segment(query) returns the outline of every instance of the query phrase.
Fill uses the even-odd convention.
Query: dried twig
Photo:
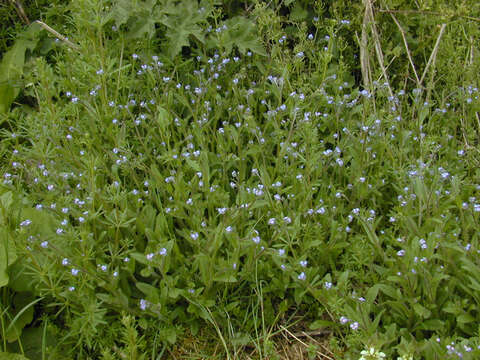
[[[446,26],[445,22],[441,27],[438,37],[429,59],[420,80],[420,84],[421,82],[422,84],[425,77],[430,66],[435,63],[436,59],[436,56],[440,42],[441,38],[446,27]]]
[[[400,30],[409,61],[414,73],[417,84],[417,87],[420,88],[421,83],[415,68],[408,45],[405,34],[405,32],[396,18],[393,14],[394,13],[390,13],[391,16],[394,21],[399,29]]]
[[[79,51],[80,50],[78,46],[75,44],[71,42],[65,37],[56,31],[46,24],[41,21],[37,20],[33,22],[36,23],[38,23],[41,27],[49,32],[62,41],[67,45],[73,49],[77,51]]]
[[[28,25],[30,24],[30,22],[23,8],[22,4],[20,0],[11,0],[12,5],[14,6],[17,13],[22,20]]]
[[[470,64],[468,65],[472,66],[474,62],[474,40],[472,35],[470,38],[471,47],[470,52]]]
[[[390,13],[411,14],[429,15],[440,16],[444,16],[447,14],[443,13],[430,11],[414,10],[408,9],[410,10],[405,10],[397,9],[399,10],[379,9],[375,9],[376,11],[384,13]],[[456,16],[470,20],[480,22],[480,18],[478,18],[470,16],[458,14],[455,14],[451,16]]]
[[[365,89],[370,89],[372,81],[371,79],[370,64],[370,59],[368,55],[368,44],[367,29],[367,25],[369,17],[368,16],[367,9],[365,9],[364,17],[363,18],[362,27],[361,40],[357,38],[360,48],[360,60],[363,82]]]
[[[296,335],[291,332],[285,327],[284,326],[280,326],[281,329],[288,334],[298,342],[302,344],[303,346],[308,347],[308,344],[307,344],[301,340]],[[334,359],[327,355],[319,351],[317,351],[317,354],[320,356],[329,360],[334,360]],[[286,335],[282,333],[287,340],[288,340],[287,336]]]
[[[372,0],[363,0],[365,7],[365,14],[368,18],[368,21],[371,25],[371,29],[375,46],[378,61],[382,71],[383,76],[386,82],[388,87],[389,95],[393,97],[393,92],[390,86],[389,80],[384,63],[384,59],[379,36],[375,23],[373,11],[372,6]]]

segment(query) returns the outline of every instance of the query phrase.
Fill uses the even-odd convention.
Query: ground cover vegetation
[[[273,0],[269,1],[171,0],[5,1],[0,9],[0,158],[0,340],[1,359],[279,359],[283,358],[354,359],[479,359],[480,288],[479,231],[480,203],[479,138],[480,4],[472,0],[382,0],[347,1]],[[292,344],[301,346],[295,356]]]

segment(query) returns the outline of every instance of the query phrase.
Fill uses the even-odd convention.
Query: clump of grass
[[[177,347],[198,336],[217,340],[215,348],[198,349],[198,356],[274,358],[280,336],[302,343],[311,357],[340,358],[419,357],[429,359],[461,356],[469,360],[478,356],[478,254],[479,180],[477,155],[479,98],[476,79],[437,90],[434,71],[426,88],[396,85],[386,81],[387,65],[377,68],[381,80],[368,82],[370,89],[360,88],[344,56],[353,23],[345,18],[324,20],[304,11],[309,5],[299,1],[291,6],[288,20],[280,4],[257,4],[223,19],[221,9],[205,1],[198,5],[146,2],[131,10],[128,0],[115,4],[90,0],[71,4],[73,27],[66,30],[69,41],[79,46],[79,52],[57,48],[52,60],[39,57],[27,64],[25,94],[35,99],[35,109],[17,105],[5,117],[2,130],[2,224],[7,252],[11,243],[24,276],[8,284],[43,298],[35,307],[47,315],[65,358],[157,358],[192,352]],[[188,47],[173,43],[171,32],[183,30]],[[330,343],[302,341],[302,337],[327,336]],[[363,50],[374,64],[373,49],[363,42]],[[441,68],[441,42],[435,48],[437,66]],[[143,12],[152,12],[146,24],[137,22]],[[443,27],[443,41],[450,39],[449,27]],[[4,341],[4,351],[13,348]],[[31,320],[31,329],[40,325]]]

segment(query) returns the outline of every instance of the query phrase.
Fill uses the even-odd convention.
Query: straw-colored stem
[[[421,83],[416,70],[408,45],[405,34],[405,32],[396,18],[393,14],[394,13],[390,13],[391,16],[394,21],[399,29],[402,37],[409,61],[414,73],[417,84],[417,87],[420,88]]]
[[[38,20],[37,20],[33,22],[36,23],[38,23],[41,27],[49,32],[62,41],[67,45],[73,49],[77,51],[81,50],[79,48],[79,47],[71,42],[65,37],[59,33],[43,22]]]
[[[423,81],[427,73],[430,66],[435,63],[439,45],[442,36],[446,27],[446,26],[445,22],[441,27],[440,32],[437,38],[437,40],[431,54],[420,80],[420,83],[423,83]]]

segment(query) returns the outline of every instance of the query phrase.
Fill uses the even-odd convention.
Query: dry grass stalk
[[[43,22],[38,20],[37,20],[33,22],[36,23],[40,25],[41,27],[49,32],[69,46],[71,48],[77,51],[79,51],[79,47],[71,42],[65,37],[59,33]]]
[[[394,13],[390,13],[391,16],[394,21],[399,29],[400,30],[409,61],[414,73],[417,84],[417,87],[420,88],[421,84],[420,80],[417,73],[415,66],[412,59],[411,55],[406,38],[405,33],[405,32],[396,18],[393,14]]]
[[[384,63],[384,59],[380,41],[380,37],[377,30],[374,17],[372,4],[372,0],[363,0],[365,8],[365,13],[364,22],[367,16],[367,23],[371,23],[371,29],[373,37],[377,59],[381,68],[383,76],[386,82],[388,87],[389,95],[393,97],[393,92],[391,88],[387,72]]]
[[[294,347],[300,355],[294,359],[303,359],[303,350],[309,347],[309,345],[298,337],[298,336],[290,331],[284,326],[279,326],[283,330],[282,334],[288,342],[292,338],[297,341],[298,344],[302,345],[303,349],[298,347]],[[316,341],[306,333],[302,334],[317,344],[321,346],[323,350],[327,352],[331,355],[327,355],[327,354],[317,349],[316,354],[320,359],[331,360],[335,360],[332,353],[326,347],[322,345],[317,341]],[[286,357],[289,358],[291,357]]]
[[[22,3],[18,0],[11,0],[12,5],[14,6],[17,13],[22,20],[28,25],[30,24],[30,22],[23,8]]]
[[[396,10],[382,9],[375,9],[379,12],[388,13],[393,14],[391,13],[410,14],[430,15],[437,16],[446,16],[446,14],[444,13],[436,12],[432,11],[416,10],[409,9],[405,10],[400,9]],[[474,21],[480,22],[480,18],[465,15],[459,14],[455,14],[454,16]],[[450,17],[454,15],[449,15]]]
[[[435,64],[436,58],[437,53],[441,38],[443,34],[446,27],[447,26],[444,22],[441,26],[440,32],[437,38],[437,40],[431,54],[420,80],[420,83],[423,83],[423,81],[427,73],[430,66]]]
[[[368,40],[367,31],[368,15],[366,10],[365,12],[362,25],[361,41],[357,35],[357,41],[359,42],[360,50],[360,61],[363,81],[364,89],[370,89],[372,82],[371,78],[370,65],[370,59],[368,53]]]

